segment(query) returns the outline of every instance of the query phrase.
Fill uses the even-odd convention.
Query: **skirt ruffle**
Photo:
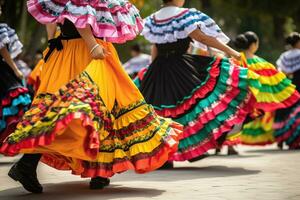
[[[1,73],[0,82],[0,92],[1,90],[0,97],[0,143],[11,133],[12,133],[16,125],[24,113],[29,107],[31,102],[31,97],[27,88],[23,87],[20,80],[14,75],[12,71],[7,64],[2,61],[1,64],[2,69]]]
[[[90,1],[80,0],[31,0],[27,2],[28,10],[35,19],[43,24],[52,23],[63,23],[66,18],[73,23],[78,28],[85,28],[89,24],[92,28],[94,35],[100,38],[105,38],[107,41],[115,43],[123,43],[136,37],[141,31],[143,27],[143,21],[139,14],[139,11],[129,2],[125,0],[104,1],[94,0]]]
[[[31,95],[30,97],[28,90],[25,88],[22,87],[9,91],[6,97],[5,97],[1,100],[0,111],[0,142],[2,142],[9,134],[13,132],[15,127],[19,121],[22,117],[25,111],[29,108],[31,101]]]
[[[274,133],[275,138],[278,143],[282,143],[285,142],[291,149],[295,149],[300,147],[300,104],[299,101],[296,105],[291,108],[277,111],[276,114],[275,122],[273,126],[275,132]]]
[[[163,79],[161,73],[158,81],[155,69],[157,66],[150,66],[147,72],[141,72],[135,82],[140,85],[140,89],[145,96],[147,102],[153,105],[159,115],[166,117],[170,117],[184,126],[183,138],[180,140],[178,152],[171,157],[171,160],[181,161],[191,159],[200,156],[208,150],[216,147],[216,140],[224,133],[230,131],[235,124],[242,123],[251,110],[255,100],[248,89],[248,70],[231,64],[228,59],[214,59],[206,57],[187,56],[186,58],[181,58],[186,65],[181,65],[180,72],[170,72],[174,75],[168,75],[168,85],[174,85],[168,89],[159,81]],[[152,102],[154,95],[162,101],[164,97],[169,95],[174,91],[176,100],[176,86],[179,87],[177,78],[172,78],[176,74],[182,77],[193,77],[197,80],[194,82],[194,89],[185,92],[190,94],[177,99],[177,104],[164,104],[160,106]],[[152,88],[156,88],[150,84],[161,83],[162,91],[166,92],[162,94],[152,93],[146,90]],[[173,63],[179,63],[181,62],[166,60],[166,66],[172,65],[172,71],[178,70]],[[194,73],[185,69],[190,67],[192,62],[192,68],[195,69]],[[193,84],[189,83],[189,79],[185,79],[186,85]],[[166,100],[166,102],[171,102],[171,100]],[[160,63],[159,67],[163,66]]]
[[[274,119],[274,114],[269,112],[268,112],[264,114],[264,116],[258,118],[244,125],[241,134],[241,143],[247,145],[260,145],[260,146],[272,144],[275,142],[273,127]]]
[[[141,71],[135,80],[136,85],[139,87],[147,102],[154,106],[157,113],[164,117],[169,117],[184,126],[183,138],[180,140],[178,152],[170,160],[180,161],[187,160],[200,156],[208,150],[217,146],[216,140],[226,132],[230,132],[235,125],[243,123],[248,114],[254,113],[254,108],[258,108],[264,111],[271,111],[281,108],[287,107],[293,104],[299,99],[299,95],[295,88],[287,78],[281,73],[272,68],[272,70],[252,68],[240,67],[239,63],[231,59],[215,59],[207,57],[186,54],[167,57],[157,57],[155,61],[146,69]],[[242,141],[238,134],[229,144],[237,144]]]
[[[286,77],[284,73],[280,72],[270,63],[259,57],[255,57],[255,58],[244,60],[242,65],[250,70],[249,77],[249,86],[251,90],[255,96],[256,100],[255,108],[260,109],[267,112],[271,112],[278,109],[285,108],[289,107],[293,105],[299,100],[300,96],[296,89],[296,86],[292,84],[292,81]]]
[[[152,106],[145,103],[142,96],[121,67],[114,49],[112,45],[101,41],[109,50],[112,54],[105,60],[97,60],[91,61],[84,71],[66,84],[53,94],[41,91],[41,87],[30,108],[25,114],[22,120],[18,125],[16,131],[8,136],[0,148],[1,153],[11,156],[20,153],[43,153],[42,161],[51,166],[63,170],[71,170],[73,174],[80,175],[84,177],[111,177],[116,173],[120,173],[129,170],[134,170],[138,173],[145,173],[161,167],[177,149],[182,130],[182,126],[170,120],[158,117]],[[84,44],[83,40],[73,40],[74,45]],[[60,54],[67,49],[67,45],[62,52],[55,52]],[[64,60],[66,67],[68,62]]]

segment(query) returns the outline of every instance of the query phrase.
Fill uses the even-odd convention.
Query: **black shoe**
[[[202,155],[189,160],[188,161],[192,163],[193,162],[197,162],[198,161],[206,158],[210,156],[208,154],[204,154]]]
[[[12,178],[12,179],[21,183],[26,190],[32,193],[41,193],[43,192],[43,188],[39,182],[37,178],[36,172],[30,172],[31,170],[20,168],[17,162],[10,170],[8,174],[8,176]]]
[[[215,155],[219,155],[221,152],[221,148],[216,148],[215,153]]]
[[[97,189],[103,189],[105,187],[109,186],[110,182],[110,179],[101,177],[95,177],[97,178],[92,178],[90,182],[90,189],[94,190]]]
[[[159,170],[172,169],[174,168],[174,166],[173,162],[166,162],[163,166],[159,168]]]
[[[238,155],[238,153],[233,147],[229,146],[228,149],[228,155]]]

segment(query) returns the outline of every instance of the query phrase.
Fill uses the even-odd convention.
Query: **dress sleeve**
[[[155,15],[149,16],[151,17],[146,18],[145,23],[145,27],[143,31],[143,35],[144,35],[146,39],[152,43],[159,43],[157,44],[175,42],[180,39],[184,39],[190,36],[188,35],[197,29],[200,29],[203,33],[209,36],[214,37],[220,41],[227,44],[230,40],[222,31],[215,21],[207,15],[195,9],[186,9],[178,15],[173,17],[168,20],[162,20],[160,21],[155,19]],[[203,45],[202,43],[198,45]]]

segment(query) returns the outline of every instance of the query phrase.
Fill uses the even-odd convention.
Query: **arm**
[[[104,59],[108,54],[104,48],[98,44],[94,36],[93,35],[92,31],[90,26],[87,27],[82,29],[77,29],[79,33],[84,40],[87,46],[90,51],[91,55],[93,59]]]
[[[156,45],[152,45],[151,49],[151,53],[152,61],[156,59],[155,58],[157,57],[157,49]]]
[[[0,49],[0,53],[1,55],[4,59],[8,65],[9,65],[16,75],[18,77],[22,79],[23,77],[23,75],[21,71],[20,71],[11,57],[10,53],[9,52],[6,47],[2,47],[4,48]]]
[[[192,32],[189,36],[193,39],[206,45],[210,47],[212,47],[220,50],[237,59],[240,59],[241,57],[240,53],[236,51],[227,45],[219,41],[215,38],[210,36],[208,36],[201,31],[200,29],[196,29],[196,30]]]
[[[55,35],[57,28],[57,24],[47,24],[46,27],[48,39],[49,40],[53,39],[55,36]]]

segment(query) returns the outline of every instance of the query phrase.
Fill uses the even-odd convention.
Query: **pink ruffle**
[[[93,33],[96,37],[105,38],[106,41],[116,43],[123,43],[129,40],[133,40],[141,31],[143,28],[143,22],[142,18],[138,15],[138,11],[132,4],[128,2],[123,6],[115,6],[111,8],[107,8],[107,3],[99,3],[99,1],[92,2],[80,1],[73,0],[71,2],[78,6],[85,6],[89,5],[103,13],[104,16],[110,15],[110,19],[115,23],[101,23],[97,22],[97,16],[91,14],[75,15],[67,11],[63,11],[60,15],[56,16],[52,15],[45,10],[41,5],[38,0],[31,0],[27,2],[28,10],[35,19],[41,23],[45,24],[50,23],[63,23],[65,19],[69,20],[78,28],[85,28],[89,25],[92,27]],[[65,5],[70,0],[51,0],[51,1],[61,5]],[[132,25],[121,20],[127,18],[135,18],[135,23]]]

